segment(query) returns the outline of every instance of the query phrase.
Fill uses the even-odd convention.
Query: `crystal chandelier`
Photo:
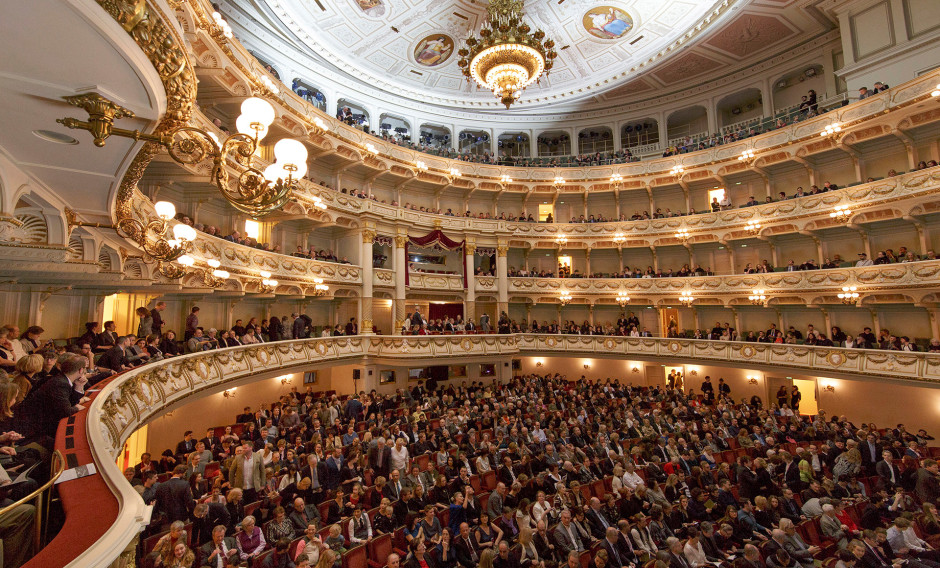
[[[521,20],[523,0],[490,0],[487,9],[487,18],[477,38],[472,35],[466,40],[466,46],[457,52],[461,58],[458,63],[468,81],[472,79],[481,87],[491,90],[507,108],[519,99],[524,89],[550,70],[557,55],[554,49],[554,40],[546,39],[543,31],[538,30],[530,34],[531,28]]]

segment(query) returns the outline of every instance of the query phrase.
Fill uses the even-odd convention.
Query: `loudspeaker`
[[[361,372],[360,369],[354,369],[353,372],[353,380],[360,380],[361,376]]]

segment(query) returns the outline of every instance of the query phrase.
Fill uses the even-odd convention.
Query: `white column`
[[[530,148],[529,157],[534,158],[538,156],[537,139],[536,135],[534,130],[528,130],[529,142],[529,150]]]
[[[498,310],[496,315],[498,320],[499,312],[506,311],[508,314],[508,268],[507,261],[508,245],[500,243],[497,247],[497,263],[496,267],[497,271],[498,297]]]
[[[614,124],[612,128],[612,132],[613,148],[614,151],[619,151],[621,147],[622,143],[621,138],[621,129],[619,124]]]
[[[360,309],[361,315],[359,321],[359,330],[362,335],[372,335],[373,319],[373,264],[372,259],[374,239],[376,235],[375,231],[369,230],[361,231],[362,241],[360,258],[362,277],[362,296],[360,300]]]
[[[467,284],[465,297],[464,318],[467,321],[475,320],[475,286],[474,263],[474,257],[476,249],[475,244],[468,242],[465,246],[465,262],[467,279]]]
[[[394,261],[393,261],[395,284],[395,290],[392,314],[393,324],[395,328],[393,334],[400,334],[403,323],[407,316],[405,307],[406,297],[406,272],[408,268],[407,260],[405,252],[405,246],[407,242],[407,234],[398,234],[395,238],[393,252]]]

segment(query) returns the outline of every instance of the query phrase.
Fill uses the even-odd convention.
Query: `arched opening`
[[[571,154],[571,139],[567,132],[559,130],[543,132],[537,136],[537,151],[539,157],[563,156],[567,156]]]
[[[299,96],[312,104],[322,111],[326,110],[327,101],[325,96],[320,90],[304,80],[300,78],[293,78],[291,87],[294,92]]]
[[[266,58],[260,55],[253,51],[249,51],[255,58],[263,67],[266,71],[270,73],[276,78],[280,81],[280,77],[278,72],[272,63]]]
[[[578,134],[578,150],[579,154],[591,154],[599,152],[608,152],[613,151],[613,143],[612,130],[608,127],[602,126],[600,127],[592,127],[581,130]]]
[[[763,115],[763,102],[761,90],[755,88],[748,88],[729,95],[719,100],[716,106],[719,127],[725,132],[735,131],[748,128],[759,123]]]
[[[460,132],[458,136],[458,150],[463,153],[478,155],[482,155],[489,152],[490,148],[490,137],[488,132],[480,130],[471,130],[467,129]]]
[[[352,126],[359,127],[368,133],[370,122],[370,116],[364,105],[355,102],[341,97],[337,102],[337,111],[336,118]]]
[[[628,122],[621,126],[621,148],[630,149],[648,145],[654,145],[660,143],[658,123],[657,119],[647,118]]]
[[[500,157],[529,157],[530,153],[529,134],[523,133],[503,132],[498,137],[498,150]]]
[[[435,149],[447,149],[451,148],[451,132],[448,128],[441,126],[429,124],[422,124],[419,128],[419,132],[420,144]]]
[[[794,112],[808,114],[815,111],[809,103],[812,96],[811,91],[815,94],[817,102],[824,100],[830,94],[825,92],[825,84],[824,71],[821,64],[814,64],[790,71],[774,81],[772,88],[772,99],[775,115]],[[804,96],[807,104],[801,107],[804,101]]]
[[[708,132],[707,109],[703,106],[693,106],[678,110],[669,115],[667,119],[667,140],[669,145],[673,145],[677,143],[683,143],[689,140],[706,137]]]
[[[412,142],[412,137],[411,126],[409,122],[403,118],[385,113],[380,115],[380,120],[379,124],[380,130],[379,134],[385,138],[393,138],[399,141]]]

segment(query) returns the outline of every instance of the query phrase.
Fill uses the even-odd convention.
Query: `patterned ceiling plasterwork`
[[[534,121],[552,122],[556,127],[567,121],[575,121],[624,115],[708,94],[725,86],[765,72],[787,61],[804,58],[815,51],[840,41],[838,29],[816,33],[807,40],[758,59],[718,77],[704,77],[665,87],[636,91],[625,89],[622,84],[602,93],[595,93],[590,111],[581,111],[583,107],[559,97],[552,97],[526,100],[527,105],[498,117],[501,122],[516,124],[530,124]],[[401,113],[419,113],[429,118],[439,114],[445,122],[456,121],[493,120],[482,107],[479,111],[468,110],[468,105],[449,106],[444,117],[439,106],[426,103],[425,99],[405,96],[397,91],[388,91],[365,81],[350,84],[350,77],[332,66],[320,64],[314,59],[304,60],[296,45],[275,34],[240,12],[231,13],[232,22],[248,32],[239,38],[250,48],[264,54],[291,53],[291,65],[298,73],[321,77],[324,85],[343,85],[385,107],[391,106]],[[725,67],[733,66],[735,60],[729,58]],[[635,96],[638,91],[643,93],[639,98]]]
[[[415,63],[411,48],[425,36],[441,32],[461,42],[470,30],[479,30],[486,2],[457,0],[430,5],[421,2],[387,1],[387,13],[380,21],[370,18],[344,0],[320,1],[326,10],[320,11],[318,4],[296,0],[263,0],[271,15],[290,30],[294,40],[341,71],[365,81],[385,91],[439,105],[467,105],[482,109],[496,109],[500,105],[485,92],[477,90],[464,81],[454,57],[435,68],[433,73]],[[528,2],[525,7],[526,17],[534,29],[541,28],[561,47],[571,46],[562,50],[553,70],[529,96],[532,103],[580,99],[610,88],[670,57],[729,17],[733,7],[746,4],[747,0],[674,0],[670,2],[650,2],[646,0],[622,0],[615,3],[594,3],[587,7],[613,7],[629,15],[635,25],[616,41],[597,37],[584,27],[585,3]]]

